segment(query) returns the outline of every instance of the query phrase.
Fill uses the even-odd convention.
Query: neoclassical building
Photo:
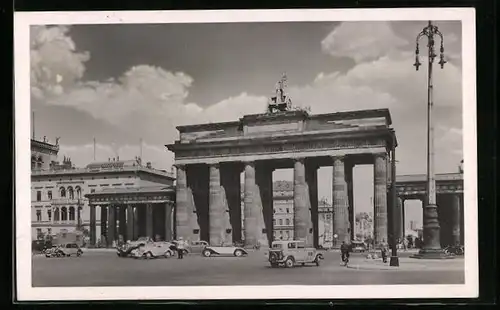
[[[152,188],[156,189],[167,187],[172,189],[174,178],[171,173],[155,169],[148,163],[144,166],[139,158],[132,160],[108,159],[108,161],[91,163],[83,168],[75,168],[71,163],[71,159],[65,158],[61,165],[56,160],[60,146],[36,140],[31,140],[32,161],[31,182],[32,238],[36,239],[40,235],[54,235],[61,232],[70,232],[77,229],[89,231],[94,243],[102,235],[107,235],[108,212],[106,208],[91,208],[89,199],[85,195],[98,194],[122,191],[129,191],[132,196],[136,196]],[[115,226],[119,227],[121,221],[122,231],[124,224],[123,215],[118,215]],[[173,195],[169,195],[170,200],[174,199]]]

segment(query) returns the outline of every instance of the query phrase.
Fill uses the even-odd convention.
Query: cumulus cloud
[[[184,72],[171,72],[165,69],[147,65],[138,65],[124,72],[120,77],[106,81],[81,81],[89,54],[77,51],[66,27],[36,28],[32,36],[32,86],[32,96],[42,96],[45,104],[70,106],[110,123],[126,131],[149,138],[151,161],[160,166],[167,167],[173,162],[172,154],[164,150],[163,144],[170,143],[178,137],[175,126],[179,125],[236,120],[246,114],[261,113],[265,111],[267,98],[258,94],[248,94],[242,90],[240,94],[205,107],[185,100],[195,80]],[[356,60],[356,65],[346,72],[323,72],[307,85],[291,85],[289,90],[294,106],[311,106],[313,114],[362,109],[390,108],[399,143],[398,159],[401,167],[400,173],[420,173],[425,170],[425,141],[426,77],[425,70],[415,71],[413,53],[404,47],[409,43],[395,32],[390,23],[382,22],[351,23],[346,21],[336,28],[321,43],[323,50],[333,56],[350,57]],[[435,70],[435,106],[444,110],[438,121],[446,128],[461,128],[461,68],[453,63],[449,63],[444,70]],[[444,131],[436,131],[441,150],[437,155],[438,167],[444,171],[448,170],[461,155],[455,150],[461,150],[461,140],[444,137],[450,133]],[[84,165],[92,159],[92,143],[84,146],[61,147],[61,155],[64,151]],[[137,146],[122,144],[119,148],[120,158],[132,158],[137,155]],[[113,150],[100,145],[99,153],[106,159],[115,156]],[[52,55],[59,55],[65,61],[59,61]],[[59,86],[59,91],[53,91]]]
[[[31,84],[32,94],[37,97],[42,97],[45,95],[59,95],[63,93],[66,87],[70,87],[83,76],[85,69],[85,62],[89,60],[89,52],[77,52],[74,41],[67,34],[70,27],[62,26],[53,27],[43,26],[32,26],[30,30],[30,41],[31,53],[30,57],[31,75]]]
[[[400,37],[395,34],[389,22],[381,21],[376,21],[372,22],[343,22],[330,33],[321,43],[323,51],[333,56],[353,58],[356,62],[371,61],[387,55],[393,52],[399,48],[408,44],[407,40]]]

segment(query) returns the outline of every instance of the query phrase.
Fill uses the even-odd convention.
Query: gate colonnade
[[[380,109],[311,115],[304,111],[289,111],[245,116],[234,122],[179,126],[180,139],[166,148],[175,153],[175,164],[177,171],[176,196],[176,225],[177,235],[190,240],[205,240],[214,245],[243,240],[246,247],[269,245],[273,236],[273,214],[272,173],[275,169],[293,168],[294,198],[294,239],[305,240],[308,246],[318,246],[318,188],[317,169],[323,166],[332,166],[333,227],[334,241],[338,247],[342,241],[350,241],[354,236],[353,187],[352,168],[359,164],[371,164],[374,168],[374,238],[376,243],[389,242],[390,230],[404,225],[390,227],[388,219],[393,216],[389,195],[390,181],[390,159],[397,144],[388,109]],[[244,171],[244,210],[243,229],[241,218],[240,175]]]

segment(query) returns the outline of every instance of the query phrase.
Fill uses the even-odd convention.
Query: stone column
[[[404,237],[404,222],[403,224],[404,219],[403,210],[403,205],[404,203],[402,199],[403,198],[397,197],[396,214],[397,214],[396,219],[396,228],[397,238],[399,238],[401,242],[402,241]]]
[[[219,164],[214,164],[209,166],[209,236],[210,244],[214,246],[220,246],[224,240],[224,226],[223,219],[225,211],[223,204],[223,199],[221,189],[220,172],[220,168]]]
[[[460,236],[461,233],[460,228],[460,198],[459,194],[455,194],[451,196],[450,210],[450,214],[451,232],[453,245],[459,244],[461,243]]]
[[[134,235],[134,213],[133,206],[129,204],[128,206],[127,204],[127,210],[126,223],[127,229],[126,238],[123,240],[130,241],[134,240],[134,239],[133,233]]]
[[[345,177],[347,185],[348,195],[348,225],[349,237],[350,241],[355,239],[355,227],[354,206],[353,183],[353,165],[350,163],[346,163],[345,166]]]
[[[182,165],[176,165],[177,172],[176,187],[176,232],[177,238],[181,237],[186,240],[191,237],[192,233],[192,227],[190,227],[190,219],[193,215],[193,212],[191,204],[192,202],[192,198],[189,191],[187,183],[187,177],[186,166]]]
[[[90,232],[89,230],[90,238],[90,244],[94,246],[95,244],[96,246],[96,210],[94,205],[90,205]]]
[[[149,203],[147,204],[146,205],[146,233],[147,237],[154,238],[153,225],[153,204]]]
[[[173,208],[171,203],[167,202],[166,204],[165,202],[165,230],[164,235],[165,233],[164,240],[168,242],[172,240],[173,236],[172,225],[172,212]]]
[[[131,240],[136,240],[140,237],[139,234],[139,216],[138,214],[139,210],[137,205],[136,205],[134,206],[133,207],[133,239]]]
[[[405,200],[404,198],[400,198],[401,200],[401,206],[402,220],[401,224],[402,230],[402,236],[405,240],[406,238],[406,225],[405,208]]]
[[[335,238],[335,234],[338,237],[334,239],[334,247],[340,247],[342,241],[349,242],[348,223],[348,189],[345,177],[344,157],[334,157],[333,160],[332,196],[333,200],[333,233]]]
[[[317,248],[319,244],[319,228],[318,203],[318,198],[317,175],[317,171],[318,167],[311,165],[306,165],[306,181],[308,188],[309,192],[310,208],[310,213],[311,219],[308,230],[309,235],[313,234],[311,235],[312,242],[311,246]]]
[[[253,247],[257,245],[260,238],[261,233],[259,230],[259,225],[258,220],[261,209],[260,192],[259,194],[256,182],[256,177],[255,162],[246,162],[245,165],[244,201],[244,227],[245,247]]]
[[[116,239],[116,234],[115,236],[116,230],[116,209],[114,205],[108,205],[108,233],[107,240],[108,246],[112,246],[114,240],[115,241]]]
[[[375,154],[374,167],[374,206],[375,210],[374,225],[374,238],[376,246],[382,242],[388,243],[388,225],[387,218],[388,220],[387,209],[387,166],[386,162],[387,158],[387,154],[383,153],[384,154]]]
[[[107,217],[108,211],[106,206],[102,206],[100,207],[101,211],[101,236],[105,236],[107,240],[107,230],[108,232]],[[101,241],[103,241],[102,239]]]
[[[311,222],[309,191],[306,181],[306,176],[304,160],[303,158],[299,159],[296,159],[294,163],[294,240],[304,240],[308,246],[312,246],[312,235],[309,235],[309,226]]]

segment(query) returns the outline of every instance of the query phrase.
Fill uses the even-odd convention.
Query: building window
[[[43,237],[42,229],[41,228],[37,228],[36,230],[37,234],[37,239],[39,239],[42,235]]]
[[[279,219],[279,225],[283,225],[283,220],[281,219]]]
[[[37,201],[41,201],[41,191],[37,191]]]
[[[50,210],[47,210],[48,220],[51,221],[52,219],[52,210],[48,209]]]
[[[69,199],[74,199],[74,192],[72,187],[68,187],[68,193]]]
[[[290,225],[290,219],[286,219],[286,225]]]
[[[276,225],[276,219],[273,219],[273,225]]]
[[[51,200],[52,198],[52,191],[48,191],[47,196],[48,194],[48,199]]]
[[[80,186],[76,187],[77,198],[80,199],[81,197],[82,192],[80,187],[78,187]]]
[[[41,163],[37,163],[37,169],[41,170],[42,166],[42,164]]]
[[[61,198],[65,198],[66,196],[66,191],[64,187],[62,187],[59,189],[60,195]]]
[[[60,217],[59,207],[58,209],[57,207],[54,211],[54,221],[59,221]]]
[[[38,222],[42,221],[42,217],[41,210],[36,210],[36,217]]]
[[[74,207],[69,207],[69,219],[70,221],[74,221],[75,219],[75,211]]]
[[[47,234],[50,235],[52,234],[52,229],[50,228],[47,229]]]
[[[95,193],[95,189],[91,189],[91,193]]]
[[[68,219],[67,213],[67,209],[66,207],[62,207],[61,210],[61,221],[67,221]]]
[[[286,213],[289,213],[289,208],[286,208]]]

